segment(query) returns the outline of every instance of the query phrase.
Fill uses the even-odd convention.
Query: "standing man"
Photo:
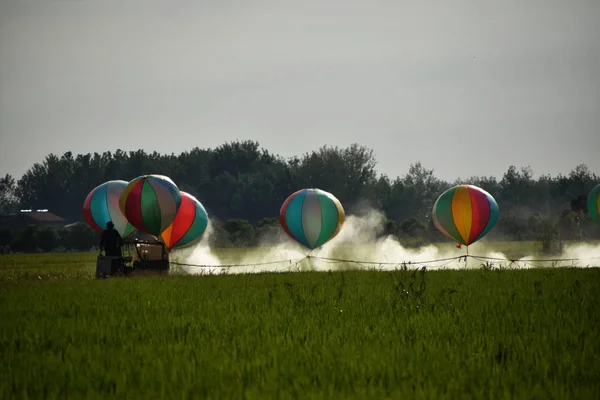
[[[107,229],[103,231],[101,238],[100,251],[104,250],[106,256],[116,256],[121,257],[122,255],[121,247],[123,246],[123,241],[120,235],[114,228],[114,225],[110,220],[107,224]]]

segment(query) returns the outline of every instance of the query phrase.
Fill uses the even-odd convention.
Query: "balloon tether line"
[[[343,262],[361,264],[397,265],[404,264],[401,261],[395,262],[367,261],[363,260],[342,259],[325,257],[307,255],[303,258],[297,259],[290,259],[275,261],[254,263],[236,264],[207,265],[186,263],[174,261],[169,261],[170,264],[184,266],[200,268],[215,267],[222,268],[251,267],[287,263],[291,265],[287,268],[292,268],[292,264],[297,266],[298,264],[307,259],[314,259],[329,262]],[[466,262],[467,257],[483,260],[492,261],[507,261],[511,263],[519,263],[527,264],[533,262],[558,262],[590,260],[595,259],[600,259],[600,257],[594,257],[583,259],[574,258],[572,259],[552,259],[524,260],[506,259],[495,257],[490,257],[474,255],[464,255],[460,256],[441,259],[421,261],[413,261],[403,262],[406,264],[413,265],[418,264],[423,265],[453,260],[460,261],[462,258]]]

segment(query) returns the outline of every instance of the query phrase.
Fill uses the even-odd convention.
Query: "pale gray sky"
[[[451,180],[472,175],[502,175],[510,165],[531,165],[536,175],[566,173],[582,161],[600,175],[600,0],[475,0],[471,1],[285,0],[162,0],[0,0],[0,174],[10,173],[18,177],[49,153],[78,153],[122,149],[179,153],[193,147],[215,147],[227,140],[252,139],[271,151],[285,156],[299,155],[326,144],[344,146],[357,142],[375,150],[379,171],[394,177],[405,173],[411,162],[420,161],[440,178]]]

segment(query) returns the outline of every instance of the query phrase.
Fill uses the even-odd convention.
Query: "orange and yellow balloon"
[[[498,220],[499,208],[494,198],[486,191],[476,186],[470,185],[458,185],[442,193],[436,201],[433,208],[433,221],[438,230],[448,237],[462,244],[467,246],[479,240],[491,230]]]

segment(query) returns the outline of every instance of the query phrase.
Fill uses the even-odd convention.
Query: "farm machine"
[[[154,237],[138,231],[136,231],[124,238],[124,244],[122,248],[122,256],[108,256],[100,254],[97,256],[96,269],[96,278],[107,278],[113,276],[124,276],[146,274],[167,274],[170,268],[169,259],[169,254],[165,245]]]

